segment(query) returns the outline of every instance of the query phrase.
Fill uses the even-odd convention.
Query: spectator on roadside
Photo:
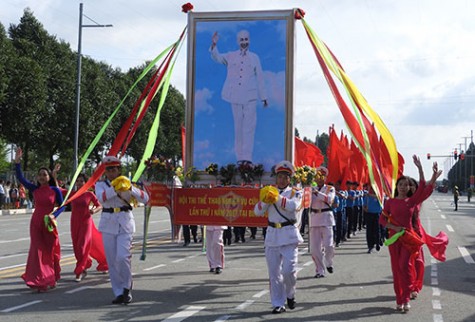
[[[5,202],[5,195],[4,180],[2,179],[0,179],[0,210],[4,208],[3,207]]]

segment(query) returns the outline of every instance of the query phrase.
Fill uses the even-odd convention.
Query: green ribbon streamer
[[[400,237],[405,233],[405,229],[402,229],[401,231],[395,234],[391,237],[390,238],[385,240],[384,245],[387,246],[388,246],[396,242],[399,238]]]
[[[163,85],[163,88],[155,117],[152,125],[150,129],[149,134],[142,158],[138,165],[138,167],[132,179],[133,182],[137,182],[139,180],[145,169],[145,161],[150,158],[154,150],[158,135],[158,130],[159,128],[161,111],[164,105],[168,92],[170,84],[171,75],[176,62],[177,57],[183,43],[184,37],[179,39],[175,44],[178,48],[173,55],[173,62],[170,67],[166,72],[163,83],[157,87],[157,93]]]

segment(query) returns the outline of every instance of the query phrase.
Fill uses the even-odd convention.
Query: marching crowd
[[[260,188],[259,200],[254,209],[256,216],[267,216],[268,224],[263,230],[266,262],[268,269],[272,313],[279,314],[296,307],[298,245],[304,242],[302,235],[308,232],[309,250],[315,265],[315,278],[321,278],[336,271],[333,263],[335,248],[365,229],[368,253],[378,252],[385,241],[389,248],[397,311],[406,312],[410,309],[410,300],[416,298],[422,287],[424,272],[424,258],[421,246],[426,243],[435,259],[445,260],[445,248],[448,242],[447,236],[441,233],[435,237],[429,236],[422,227],[419,216],[422,202],[429,197],[441,172],[434,162],[431,180],[426,183],[419,158],[414,155],[413,160],[419,171],[419,181],[403,175],[397,181],[394,196],[387,196],[381,201],[371,186],[349,181],[345,182],[346,189],[342,189],[342,182],[327,183],[328,168],[318,167],[309,208],[303,209],[303,190],[290,184],[295,169],[290,161],[282,161],[275,166],[276,184]],[[102,160],[106,176],[95,184],[95,193],[89,192],[72,197],[71,232],[73,247],[77,262],[74,272],[78,283],[87,275],[87,271],[92,265],[92,257],[98,262],[97,270],[109,274],[114,298],[112,304],[127,304],[131,302],[133,285],[131,261],[132,237],[136,229],[132,211],[133,199],[146,204],[149,198],[147,193],[131,184],[129,179],[121,175],[121,162],[116,157],[108,156]],[[55,206],[62,205],[64,191],[57,186],[55,174],[46,168],[39,168],[35,184],[24,178],[20,165],[22,150],[18,147],[15,158],[17,179],[20,183],[34,195],[35,208],[30,221],[30,248],[25,272],[22,277],[27,286],[39,292],[44,292],[56,286],[61,270],[59,263],[61,255],[57,229],[55,224]],[[221,274],[224,268],[224,245],[231,245],[232,233],[231,227],[219,226],[207,226],[201,232],[201,237],[206,240],[206,252],[210,273]],[[184,246],[188,246],[191,241],[198,242],[198,226],[184,226]],[[245,227],[234,227],[235,242],[245,242]],[[76,183],[79,190],[87,182],[87,177],[80,175]],[[101,216],[97,231],[91,216],[100,212]],[[256,238],[257,228],[251,228],[251,238]],[[53,225],[45,226],[47,219]]]

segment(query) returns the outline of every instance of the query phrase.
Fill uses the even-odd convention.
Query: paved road
[[[334,273],[322,279],[314,279],[314,267],[305,245],[300,246],[300,256],[297,297],[297,308],[280,315],[270,315],[271,309],[262,237],[226,247],[226,267],[221,275],[210,274],[200,243],[186,247],[171,240],[170,220],[165,208],[153,208],[146,261],[140,260],[143,222],[143,207],[135,210],[138,231],[135,240],[133,263],[134,277],[133,303],[128,306],[115,306],[110,304],[113,297],[107,276],[93,271],[80,283],[74,282],[74,262],[69,231],[69,213],[63,213],[58,221],[62,248],[62,277],[56,289],[44,294],[31,293],[19,277],[23,271],[29,245],[28,228],[29,215],[1,216],[0,259],[0,321],[7,321],[262,321],[279,321],[283,320],[306,321],[475,321],[474,295],[475,291],[475,202],[462,201],[456,213],[450,205],[451,195],[435,193],[422,208],[422,221],[427,231],[434,234],[443,229],[450,235],[446,263],[434,262],[426,250],[426,272],[424,289],[408,314],[396,313],[388,251],[384,247],[379,253],[367,254],[363,231],[337,249]]]

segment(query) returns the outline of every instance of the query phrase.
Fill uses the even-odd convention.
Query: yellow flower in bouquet
[[[311,185],[316,175],[316,169],[306,165],[305,165],[301,167],[297,167],[294,175],[294,179],[296,183],[300,183],[304,185]]]
[[[265,203],[271,204],[275,203],[278,199],[279,193],[277,188],[273,186],[266,186],[260,189],[260,200]]]

